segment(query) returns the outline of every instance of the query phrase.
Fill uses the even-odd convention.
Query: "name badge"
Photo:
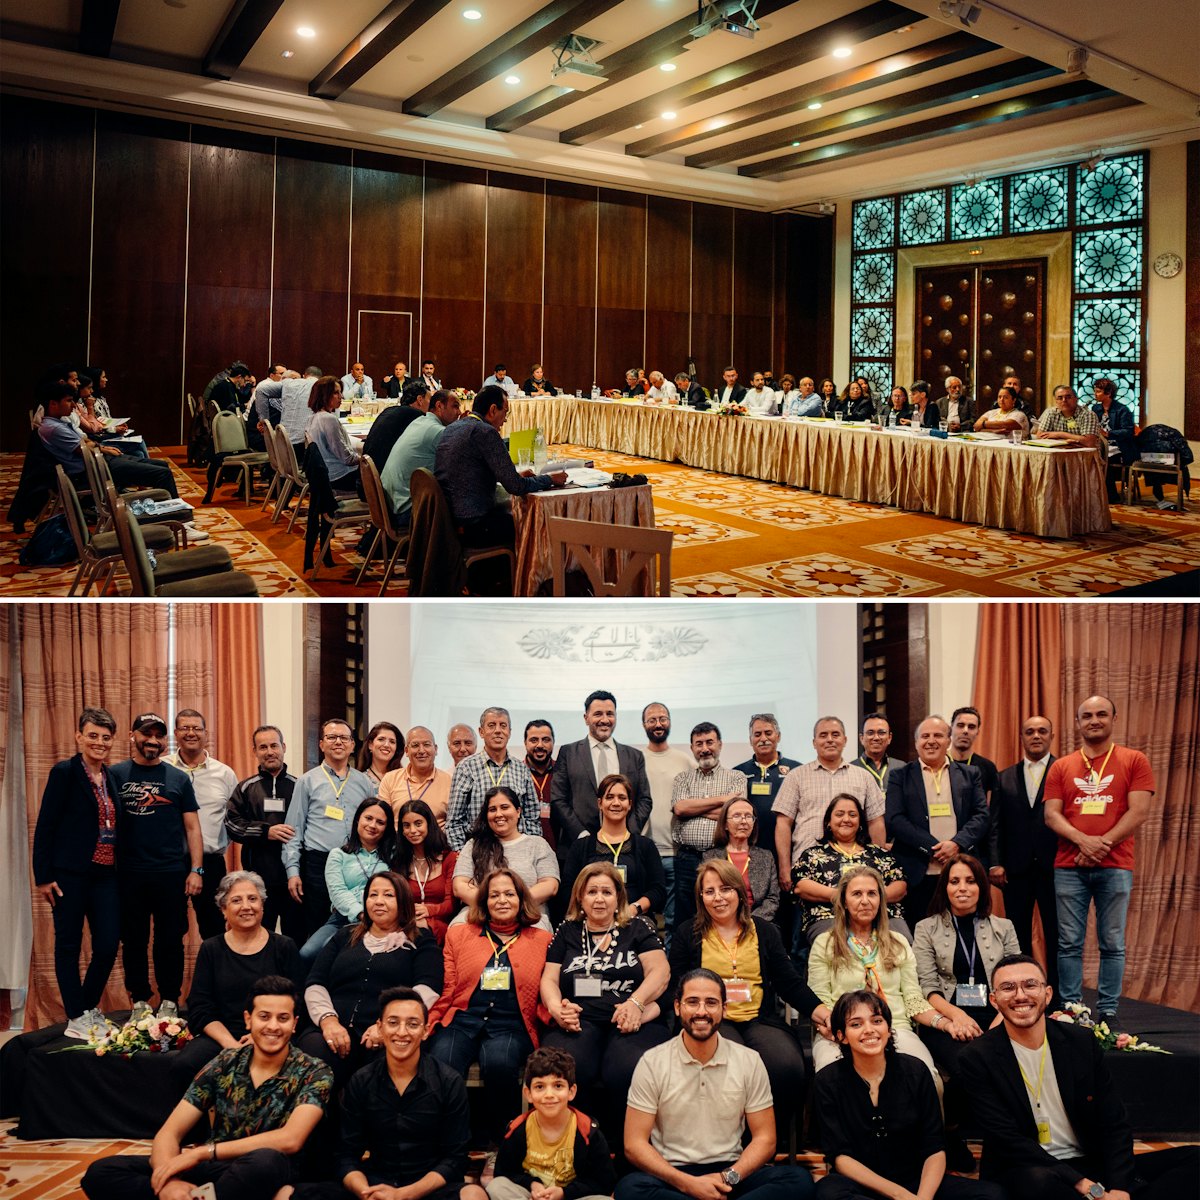
[[[1081,815],[1098,816],[1103,816],[1107,808],[1107,801],[1104,799],[1087,799],[1079,802],[1079,811]]]
[[[726,980],[726,996],[727,1004],[750,1003],[752,998],[751,993],[751,986],[749,981],[735,977]]]
[[[540,806],[540,810],[539,815],[541,820],[549,820],[551,816],[551,806],[547,803],[542,803]]]
[[[771,796],[772,786],[769,781],[760,781],[758,782],[752,782],[750,786],[750,794],[760,796]]]
[[[585,975],[574,978],[574,994],[577,999],[584,998],[599,998],[602,994],[602,979]]]
[[[966,984],[958,983],[954,1003],[960,1008],[979,1008],[987,1005],[987,989],[985,984]]]
[[[615,867],[620,876],[623,883],[627,883],[627,865],[618,863]]]
[[[481,989],[487,991],[509,991],[511,980],[511,969],[507,966],[489,966],[484,968],[481,977]]]
[[[934,802],[929,804],[928,812],[931,818],[936,817],[942,818],[954,815],[951,802]]]
[[[345,813],[343,808],[333,805],[327,805],[324,810],[324,815],[327,819],[334,820],[344,820]]]
[[[1038,1141],[1039,1145],[1047,1146],[1051,1143],[1050,1128],[1048,1122],[1041,1121],[1036,1124]]]
[[[116,830],[114,825],[110,824],[106,825],[101,823],[98,830],[98,836],[97,841],[98,845],[115,845],[116,841]]]
[[[268,798],[264,800],[264,813],[282,813],[286,811],[286,804],[284,800],[280,798]]]

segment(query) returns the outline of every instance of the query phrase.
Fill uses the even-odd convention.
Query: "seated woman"
[[[315,444],[319,450],[329,475],[331,487],[336,491],[354,491],[358,486],[361,451],[354,448],[344,425],[336,414],[342,403],[342,385],[334,376],[321,376],[312,387],[307,404],[312,412],[304,431],[306,441]]]
[[[892,389],[886,410],[882,420],[882,424],[889,427],[899,426],[906,423],[911,416],[912,410],[907,389],[902,386],[898,385]]]
[[[404,802],[398,810],[400,829],[394,861],[395,870],[408,880],[414,903],[418,927],[431,930],[440,946],[444,944],[449,921],[459,906],[450,885],[458,855],[451,849],[428,804],[419,799]]]
[[[838,884],[844,872],[852,865],[861,864],[875,869],[884,880],[890,929],[911,943],[912,935],[903,919],[901,901],[908,890],[902,870],[886,850],[870,842],[864,810],[856,797],[843,793],[834,797],[823,815],[824,834],[820,842],[806,850],[793,868],[793,894],[803,902],[802,931],[810,947],[819,935],[828,931],[833,925],[833,903]]]
[[[754,806],[745,798],[734,798],[726,803],[719,814],[714,834],[714,847],[705,853],[702,861],[723,860],[732,863],[742,876],[752,915],[773,923],[779,908],[780,890],[774,857],[766,848],[757,844],[758,822]]]
[[[498,1143],[508,1122],[520,1111],[520,1072],[526,1057],[540,1044],[537,1020],[538,995],[551,934],[539,927],[541,913],[522,880],[509,868],[499,868],[484,877],[465,922],[448,931],[444,952],[445,976],[443,991],[429,1013],[430,1028],[436,1031],[429,1046],[432,1055],[465,1077],[474,1062],[478,1062],[487,1094],[488,1141]]]
[[[369,797],[360,803],[351,822],[351,831],[343,846],[330,852],[327,858],[324,873],[332,910],[328,920],[309,938],[300,951],[300,956],[307,968],[339,929],[361,918],[364,887],[369,878],[390,868],[395,851],[394,817],[391,808],[376,797]]]
[[[822,398],[822,415],[828,418],[833,419],[837,411],[844,411],[844,406],[834,381],[828,377],[821,381],[818,390]]]
[[[267,891],[263,877],[249,870],[227,873],[218,884],[214,899],[226,919],[227,931],[202,942],[197,953],[187,1005],[187,1017],[194,1039],[179,1050],[172,1065],[172,1078],[177,1078],[182,1093],[198,1070],[223,1049],[249,1044],[244,1018],[245,1000],[257,980],[266,976],[286,976],[299,988],[305,975],[295,942],[289,937],[266,930],[262,923]]]
[[[584,1095],[580,1107],[609,1121],[614,1145],[620,1146],[625,1097],[638,1061],[646,1051],[670,1038],[658,1001],[668,985],[670,972],[665,951],[653,927],[642,917],[632,917],[622,877],[610,862],[586,865],[574,882],[566,918],[549,946],[540,995],[552,1021],[542,1042],[572,1053],[577,1065],[577,1082]],[[597,1114],[594,1089],[598,1082],[605,1088],[604,1114]]]
[[[848,421],[873,421],[875,417],[875,410],[874,403],[869,393],[865,393],[859,381],[852,381],[847,386],[841,397],[841,410],[844,414],[844,419]]]
[[[629,829],[628,817],[632,807],[633,786],[623,774],[609,774],[598,785],[598,800],[601,822],[598,832],[590,832],[570,844],[563,869],[564,878],[571,885],[585,865],[597,862],[611,862],[622,879],[629,902],[627,915],[631,917],[662,912],[666,901],[666,887],[662,859],[653,840]]]
[[[776,1013],[776,995],[813,1021],[827,1035],[829,1008],[807,985],[796,970],[774,925],[752,915],[741,871],[730,862],[717,859],[701,864],[695,886],[696,918],[680,926],[673,937],[670,960],[672,980],[678,981],[691,970],[702,967],[712,970],[725,981],[727,1004],[720,1035],[757,1051],[765,1063],[772,1089],[778,1131],[786,1131],[802,1098],[805,1071],[804,1058],[794,1033]]]
[[[940,1017],[922,995],[917,978],[914,954],[906,941],[890,931],[882,877],[870,866],[854,865],[844,872],[835,891],[832,928],[815,939],[808,960],[809,985],[826,1005],[832,1005],[844,994],[866,988],[898,1007],[893,1009],[893,1035],[898,1051],[920,1059],[931,1073],[940,1096],[941,1081],[931,1055],[913,1029],[913,1023],[930,1026]],[[842,1056],[841,1047],[829,1040],[813,1039],[813,1063],[818,1073]]]
[[[490,872],[500,867],[508,867],[521,877],[542,912],[541,926],[549,931],[550,923],[545,914],[547,902],[558,891],[560,874],[558,862],[554,852],[543,837],[521,833],[518,826],[520,807],[516,794],[508,787],[496,786],[486,792],[484,805],[469,832],[470,836],[459,854],[452,873],[453,891],[458,900],[468,906],[475,902],[479,882]],[[453,924],[466,920],[465,910],[454,919]]]
[[[301,1036],[299,1048],[331,1065],[338,1088],[379,1049],[381,1042],[378,1024],[380,991],[396,986],[413,987],[432,1006],[444,986],[442,956],[432,933],[417,928],[410,892],[405,880],[390,870],[371,878],[364,889],[361,919],[352,926],[339,929],[318,956],[309,973],[304,997],[310,1019],[316,1028]]]
[[[974,430],[1007,434],[1010,440],[1020,442],[1029,435],[1029,419],[1017,406],[1017,395],[1015,389],[1003,385],[997,391],[997,406],[981,415],[974,423]]]
[[[831,1026],[844,1057],[817,1075],[814,1085],[814,1109],[820,1112],[823,1150],[831,1172],[816,1185],[821,1200],[874,1200],[900,1196],[945,1200],[1003,1200],[1004,1192],[995,1184],[946,1174],[946,1158],[937,1093],[926,1070],[913,1059],[897,1052],[892,1037],[892,1012],[886,1000],[875,991],[857,990],[844,994],[833,1008]]]
[[[372,726],[360,748],[357,765],[359,770],[368,776],[378,789],[385,775],[400,767],[404,755],[405,743],[403,734],[397,726],[384,720]]]

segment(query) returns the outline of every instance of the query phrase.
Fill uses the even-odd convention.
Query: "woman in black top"
[[[824,416],[832,418],[836,410],[840,405],[838,391],[834,382],[831,378],[825,378],[821,382],[817,390],[822,399],[822,412]]]
[[[896,426],[906,423],[911,418],[912,408],[910,403],[907,389],[900,385],[896,385],[890,395],[890,399],[882,419],[882,423],[887,426]]]
[[[918,1196],[926,1200],[1003,1200],[1004,1193],[996,1184],[946,1174],[946,1157],[937,1095],[927,1068],[911,1056],[896,1053],[891,1037],[891,1012],[885,998],[866,990],[844,993],[834,1006],[830,1022],[835,1037],[844,1049],[842,1058],[817,1074],[814,1084],[814,1109],[820,1112],[823,1148],[831,1172],[817,1184],[821,1200],[877,1200],[881,1197]]]

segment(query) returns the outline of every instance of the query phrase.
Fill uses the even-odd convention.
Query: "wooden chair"
[[[1140,459],[1128,465],[1125,470],[1124,497],[1125,503],[1140,503],[1140,482],[1144,481],[1152,487],[1174,482],[1176,489],[1176,504],[1178,511],[1182,512],[1186,509],[1184,479],[1185,473],[1182,452],[1176,451],[1171,456],[1171,462],[1150,462]]]
[[[378,594],[382,597],[398,565],[402,565],[401,555],[407,548],[409,541],[409,529],[396,525],[377,469],[371,457],[365,454],[361,460],[360,471],[371,521],[375,532],[355,581],[357,587],[372,561],[375,550],[382,538],[383,544],[383,553],[387,560],[385,570]],[[391,555],[387,556],[388,544],[394,545]]]
[[[566,596],[566,564],[569,552],[573,551],[597,596],[632,596],[644,569],[649,571],[653,593],[666,598],[670,595],[670,556],[674,533],[669,531],[572,519],[549,514],[547,521],[553,564],[553,596]],[[597,563],[592,553],[598,548],[601,552],[601,564]]]

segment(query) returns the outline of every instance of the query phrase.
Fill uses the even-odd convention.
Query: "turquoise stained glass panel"
[[[869,358],[890,356],[893,352],[894,318],[890,309],[863,308],[852,312],[851,325],[851,356]]]
[[[1003,230],[1003,189],[1001,180],[988,180],[977,183],[956,185],[951,190],[951,240],[981,238],[999,235]]]
[[[1052,170],[1028,173],[1009,177],[1009,193],[1010,229],[1012,233],[1065,229],[1068,222],[1068,175],[1066,167]]]
[[[1116,400],[1128,407],[1136,417],[1138,410],[1138,400],[1142,387],[1142,372],[1138,367],[1081,366],[1076,364],[1073,385],[1081,402],[1090,406],[1094,403],[1094,381],[1100,378],[1107,378],[1113,381],[1116,389]]]
[[[899,239],[901,245],[916,245],[940,243],[946,241],[945,189],[935,189],[926,191],[903,194],[900,198]]]
[[[1120,229],[1078,232],[1075,239],[1075,286],[1077,292],[1139,291],[1142,283],[1142,245],[1143,233],[1140,227]]]
[[[894,241],[894,197],[885,197],[855,202],[853,210],[853,242],[855,251],[891,247]]]
[[[857,303],[881,303],[893,301],[895,293],[895,268],[894,255],[890,253],[874,253],[857,256],[854,260],[852,268],[852,302]]]
[[[1074,359],[1107,363],[1138,361],[1141,356],[1141,299],[1077,299],[1074,314]]]
[[[892,378],[893,370],[891,362],[870,362],[856,361],[851,367],[852,377],[856,378],[860,375],[864,376],[870,384],[873,398],[878,409],[881,399],[889,395],[892,387]]]
[[[1076,211],[1078,224],[1086,225],[1142,219],[1144,212],[1143,160],[1140,155],[1105,159],[1089,170],[1082,165],[1076,168],[1077,174],[1076,184],[1077,194]]]

